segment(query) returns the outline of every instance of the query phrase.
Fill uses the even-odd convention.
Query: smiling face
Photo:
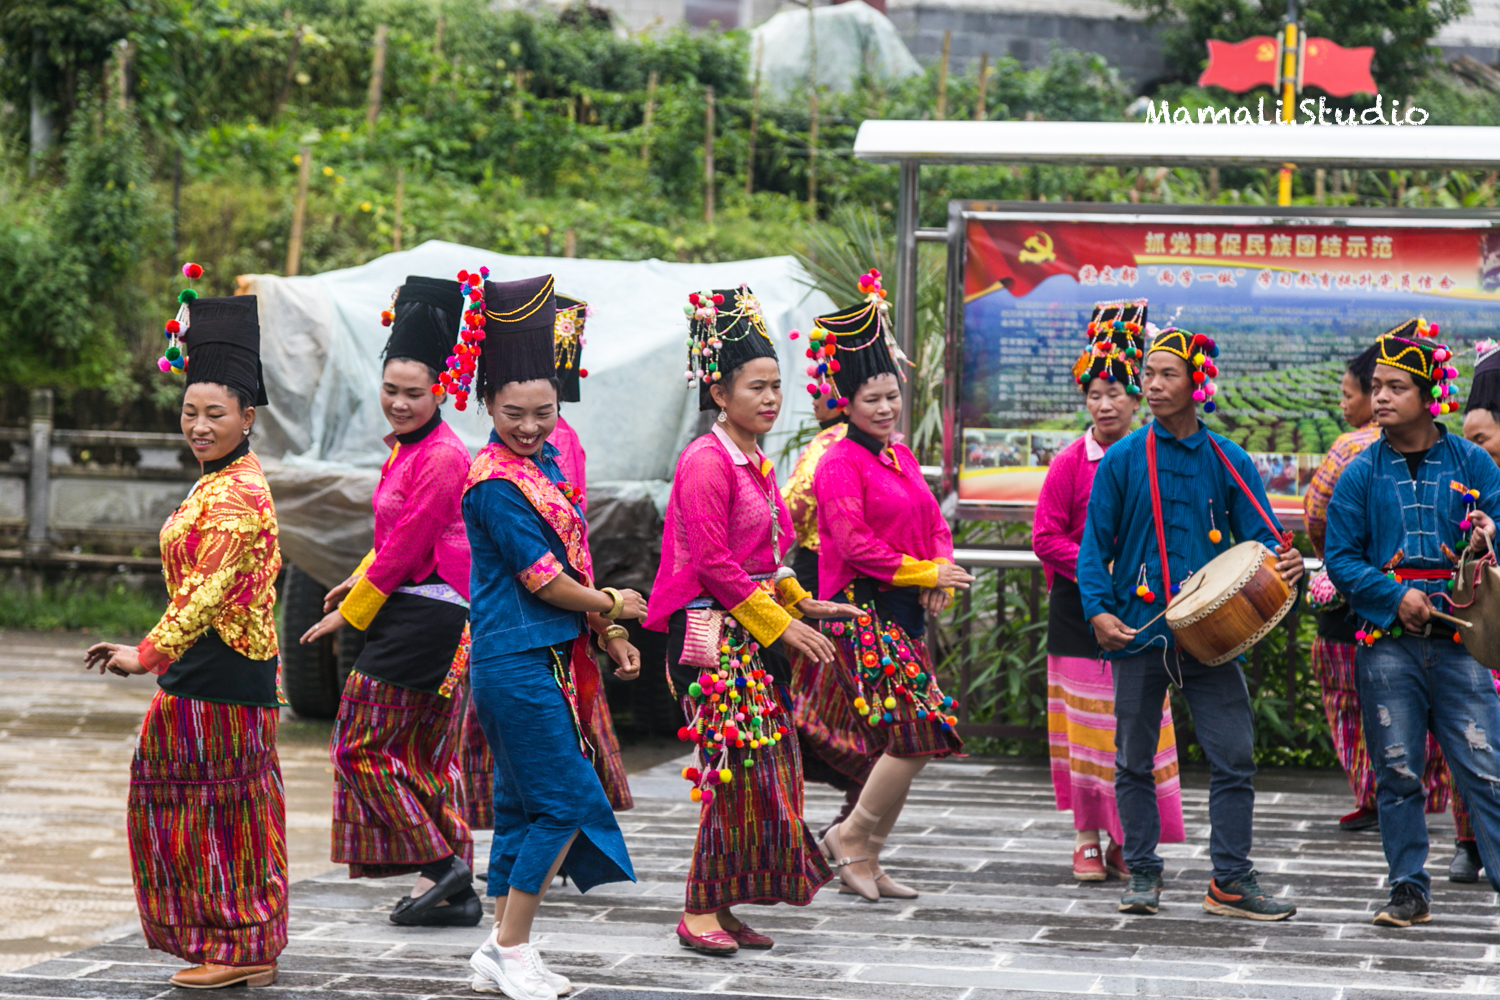
[[[710,387],[710,397],[726,415],[729,422],[744,430],[757,435],[768,433],[775,422],[782,404],[781,380],[776,359],[761,357],[747,362],[732,372],[727,382],[717,383]]]
[[[1432,416],[1428,408],[1432,401],[1430,397],[1420,391],[1413,376],[1404,370],[1383,364],[1377,364],[1373,372],[1371,401],[1375,420],[1383,428],[1398,428],[1412,425]]]
[[[558,419],[557,390],[551,379],[539,379],[525,382],[512,382],[504,384],[487,402],[495,429],[504,444],[517,455],[528,456],[536,454],[555,427]]]
[[[1479,408],[1465,414],[1462,427],[1464,437],[1482,448],[1500,465],[1500,422],[1497,422],[1497,411]]]
[[[255,419],[255,407],[242,407],[239,398],[225,386],[214,383],[198,382],[187,386],[183,400],[180,419],[183,433],[197,461],[203,463],[222,459],[246,439]]]
[[[396,434],[405,433],[417,430],[425,426],[439,406],[442,399],[431,391],[433,381],[430,369],[423,363],[406,359],[393,359],[386,362],[383,373],[380,397],[382,411]]]
[[[1142,371],[1142,386],[1148,405],[1154,417],[1158,419],[1172,418],[1192,409],[1194,405],[1192,394],[1194,386],[1189,374],[1187,362],[1179,356],[1165,350],[1156,350],[1147,355]]]
[[[1111,443],[1127,434],[1138,407],[1138,398],[1129,394],[1121,382],[1110,382],[1104,378],[1095,378],[1090,380],[1085,400],[1093,425],[1095,437],[1101,444]]]
[[[878,440],[887,441],[897,426],[902,409],[902,399],[898,377],[891,373],[883,373],[869,379],[860,386],[850,398],[849,417],[851,424]]]
[[[1351,427],[1360,428],[1373,419],[1372,398],[1371,393],[1366,392],[1355,375],[1345,371],[1341,383],[1340,409],[1345,420]]]

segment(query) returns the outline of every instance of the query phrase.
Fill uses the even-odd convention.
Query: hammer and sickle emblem
[[[1257,61],[1266,62],[1274,61],[1276,54],[1276,47],[1274,43],[1270,42],[1263,42],[1257,47],[1256,56]]]
[[[1023,242],[1023,249],[1016,255],[1019,263],[1045,263],[1056,260],[1056,255],[1053,249],[1053,242],[1050,236],[1044,232],[1039,231]]]

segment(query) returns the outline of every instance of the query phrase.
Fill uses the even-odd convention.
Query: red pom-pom
[[[720,305],[724,303],[724,298],[722,294],[714,294],[712,297],[712,301],[715,306]]]
[[[579,378],[587,378],[589,373],[587,369],[579,368]]]
[[[181,329],[180,323],[175,319],[166,321],[165,328],[167,333],[174,335],[178,334]]]
[[[690,293],[688,297],[690,304],[696,307],[700,304],[700,296],[696,293]]]
[[[1203,371],[1196,371],[1192,373],[1192,380],[1196,383],[1203,383],[1207,377]]]
[[[441,395],[445,394],[445,389],[443,385],[439,384],[433,384],[431,387],[431,392],[435,395],[441,396]]]
[[[468,270],[461,270],[456,274],[456,279],[461,283],[468,284],[470,277]]]
[[[188,263],[183,266],[182,271],[185,276],[191,280],[201,277],[203,270],[201,266],[195,263]]]
[[[869,272],[870,276],[877,279],[881,277],[881,273],[876,269],[872,267]]]

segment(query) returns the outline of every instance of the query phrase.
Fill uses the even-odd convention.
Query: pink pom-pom
[[[489,267],[485,266],[481,266],[480,270],[480,274],[482,279],[487,279],[490,273]]]
[[[1433,355],[1434,361],[1439,362],[1443,362],[1448,359],[1449,355],[1448,351],[1441,347],[1434,350]]]
[[[1464,520],[1460,521],[1459,526],[1462,531],[1469,531],[1472,527],[1472,522],[1466,518]]]
[[[445,359],[447,367],[451,369],[457,366],[458,362],[458,357],[451,355]]]
[[[169,372],[172,367],[171,363],[166,357],[160,357],[157,362],[159,370],[164,373]]]
[[[1207,394],[1203,389],[1199,388],[1194,390],[1192,394],[1193,398],[1196,402],[1204,402],[1207,398]]]
[[[809,383],[806,387],[811,396],[816,397],[819,395],[820,388],[818,384],[814,383]]]
[[[1440,325],[1437,323],[1430,323],[1428,329],[1428,336],[1436,336],[1440,330]]]
[[[847,397],[840,397],[837,401],[837,406],[841,408],[847,408],[849,404],[849,401]]]
[[[1207,395],[1211,397],[1216,394],[1217,388],[1216,384],[1212,383],[1209,383],[1203,388]]]
[[[1438,403],[1432,403],[1429,407],[1429,411],[1434,416],[1439,416],[1442,412],[1442,406]]]
[[[704,805],[710,804],[714,798],[713,790],[705,787],[701,792],[701,800]]]
[[[822,394],[831,396],[835,388],[829,383],[825,382],[821,386]]]
[[[871,268],[869,272],[870,276],[877,279],[880,278],[881,274],[877,269]]]
[[[806,374],[810,377],[816,377],[818,373],[818,365],[808,365],[806,369]]]
[[[1355,631],[1355,637],[1358,642],[1362,642],[1366,639],[1367,635],[1366,631],[1362,629]]]
[[[193,263],[187,263],[183,265],[182,272],[184,276],[191,280],[201,277],[203,270],[200,265]]]
[[[799,339],[800,335],[800,331],[794,329],[788,332],[788,340],[795,340]]]

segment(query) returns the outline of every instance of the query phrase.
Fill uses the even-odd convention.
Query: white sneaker
[[[492,934],[480,948],[471,956],[470,965],[478,976],[496,985],[501,993],[513,1000],[556,1000],[557,993],[533,968],[540,963],[529,943],[509,948],[499,946]]]
[[[554,990],[558,997],[571,992],[572,988],[571,982],[564,976],[553,972],[546,967],[540,955],[529,942],[525,947],[534,963],[532,967],[533,971]]]

